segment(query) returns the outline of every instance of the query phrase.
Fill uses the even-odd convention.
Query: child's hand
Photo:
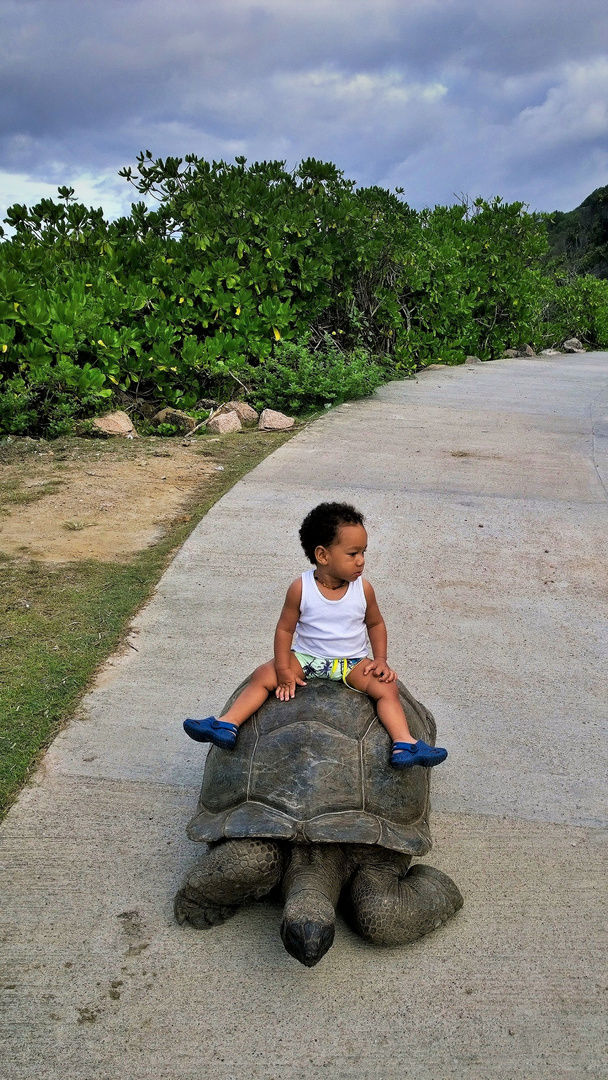
[[[295,697],[296,685],[305,686],[305,681],[295,675],[291,669],[277,670],[278,685],[275,692],[277,698],[282,701],[286,701]]]
[[[363,669],[363,675],[372,674],[382,682],[389,683],[395,681],[398,677],[396,672],[390,668],[385,658],[377,658],[367,663]]]

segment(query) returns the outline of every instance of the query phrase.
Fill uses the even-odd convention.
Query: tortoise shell
[[[195,841],[216,841],[226,838],[260,837],[305,843],[346,843],[375,845],[420,857],[431,848],[429,825],[429,770],[418,766],[399,771],[389,765],[391,739],[377,717],[370,699],[337,682],[316,678],[297,690],[295,698],[282,703],[273,694],[252,718],[242,725],[234,751],[211,747],[207,757],[197,812],[188,827],[188,836]],[[436,732],[433,716],[399,683],[400,698],[413,736],[434,744]],[[247,681],[229,699],[228,708]]]

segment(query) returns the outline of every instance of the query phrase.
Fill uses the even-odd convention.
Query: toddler
[[[397,768],[438,765],[447,758],[447,750],[415,740],[410,733],[396,683],[397,676],[387,663],[387,631],[371,584],[362,578],[367,542],[363,516],[351,505],[343,503],[321,503],[305,517],[299,533],[302,546],[313,567],[290,585],[275,632],[273,660],[257,668],[247,686],[221,718],[186,719],[183,726],[190,738],[228,749],[234,748],[240,725],[255,713],[271,693],[284,702],[294,698],[297,686],[304,686],[306,678],[324,678],[341,680],[352,689],[366,694],[375,702],[378,716],[392,739],[391,764]],[[373,659],[367,655],[369,638]]]

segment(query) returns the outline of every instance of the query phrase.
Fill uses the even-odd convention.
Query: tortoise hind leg
[[[180,925],[186,922],[199,929],[219,924],[233,916],[241,905],[251,900],[260,898],[270,892],[279,882],[282,876],[284,857],[280,845],[269,840],[251,839],[236,839],[222,842],[209,849],[194,867],[189,871],[175,897],[174,906],[175,917]]]
[[[463,899],[456,885],[447,875],[432,867],[420,863],[408,870],[410,857],[372,847],[363,854],[357,870],[349,886],[348,918],[354,929],[366,940],[376,944],[394,946],[412,942],[447,922],[463,904]]]

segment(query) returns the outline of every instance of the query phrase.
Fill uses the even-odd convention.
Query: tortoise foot
[[[210,848],[186,876],[175,898],[174,909],[177,922],[181,925],[186,922],[195,927],[202,929],[222,923],[234,915],[241,905],[251,900],[258,899],[270,892],[279,882],[282,874],[284,858],[282,850],[278,844],[272,841],[255,839],[227,840]]]
[[[407,863],[410,858],[372,848],[350,883],[350,904],[347,910],[350,923],[359,935],[371,943],[393,946],[411,943],[444,924],[462,907],[463,899],[455,883],[444,873],[430,866],[419,864],[408,870]]]
[[[205,929],[223,923],[233,916],[238,911],[239,905],[214,905],[208,901],[201,902],[196,896],[191,894],[187,887],[183,887],[176,895],[174,902],[174,911],[176,920],[180,926],[187,923],[197,929]]]

